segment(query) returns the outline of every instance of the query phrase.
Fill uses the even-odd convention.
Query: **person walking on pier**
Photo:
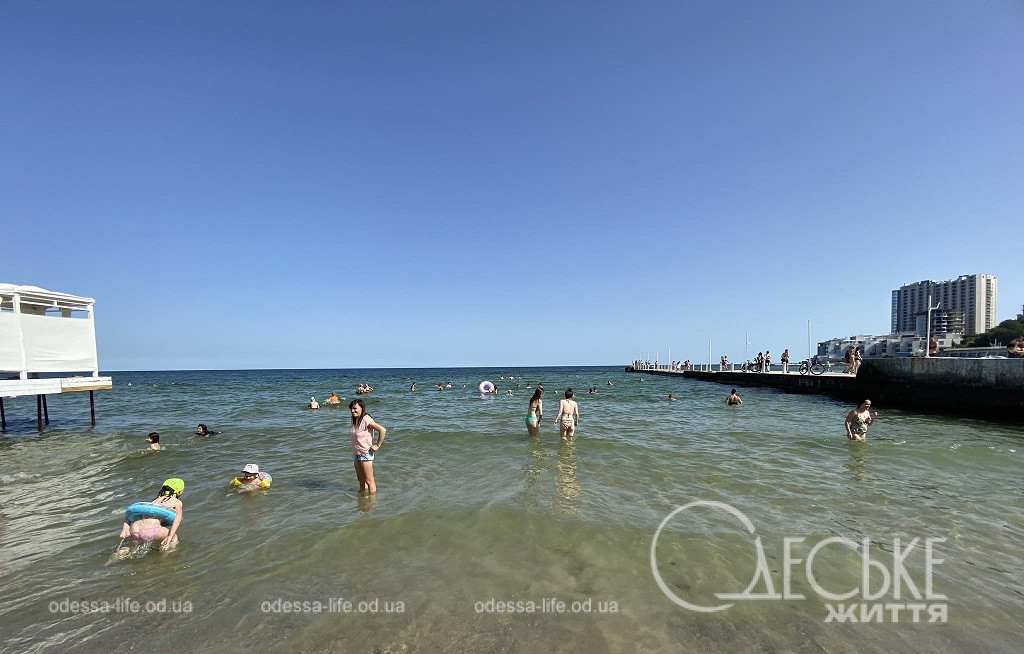
[[[787,347],[782,354],[780,359],[782,366],[784,374],[788,374],[789,370],[790,353]]]
[[[1024,357],[1024,336],[1018,337],[1010,341],[1007,345],[1007,357],[1012,358],[1020,358]]]
[[[755,370],[758,372],[764,372],[764,356],[763,352],[759,352],[755,360]]]
[[[844,360],[847,366],[846,371],[844,371],[848,374],[852,374],[854,370],[855,363],[855,359],[854,350],[853,346],[849,346],[846,351],[844,356]]]
[[[766,351],[764,359],[764,372],[769,373],[771,372],[771,360],[770,351]]]
[[[730,366],[729,361],[727,355],[723,354],[720,359],[720,372],[724,372],[728,370]]]

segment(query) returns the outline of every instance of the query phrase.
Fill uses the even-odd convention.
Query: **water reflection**
[[[867,467],[868,448],[866,443],[852,442],[849,445],[849,460],[846,467],[851,471],[854,481],[863,481],[866,479]]]
[[[562,442],[558,454],[556,485],[556,492],[558,508],[568,514],[575,515],[579,511],[581,503],[581,487],[577,477],[577,460],[574,440]]]
[[[359,494],[357,500],[357,510],[361,513],[368,513],[373,510],[376,504],[377,498],[376,494]]]

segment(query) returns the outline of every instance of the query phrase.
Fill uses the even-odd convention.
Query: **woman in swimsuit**
[[[184,490],[184,483],[181,479],[174,478],[164,481],[159,494],[151,503],[173,510],[176,515],[170,529],[163,526],[158,518],[143,518],[136,520],[130,524],[124,521],[120,536],[122,540],[132,538],[138,545],[158,541],[161,549],[166,550],[173,549],[178,543],[177,535],[183,516],[183,505],[180,498]],[[117,555],[122,558],[127,556],[132,552],[130,547],[122,545],[118,548]]]
[[[559,411],[555,421],[559,426],[561,437],[565,440],[572,440],[577,429],[580,415],[578,405],[574,398],[574,391],[570,388],[565,391],[564,398],[560,402]]]
[[[349,406],[352,418],[351,437],[354,459],[354,466],[360,486],[360,494],[364,491],[375,495],[376,489],[373,467],[374,455],[380,448],[385,438],[386,429],[374,421],[372,417],[367,414],[364,402],[358,399],[350,402]],[[377,441],[373,441],[373,430],[379,433]]]
[[[846,417],[845,424],[848,439],[852,441],[866,441],[869,425],[873,424],[874,416],[871,410],[871,401],[866,399],[855,409],[849,412]]]
[[[539,429],[543,414],[543,405],[542,398],[543,390],[538,387],[534,392],[529,402],[528,409],[528,413],[526,417],[526,424],[529,436],[536,437],[539,435]]]

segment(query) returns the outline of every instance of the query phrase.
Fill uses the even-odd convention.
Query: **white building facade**
[[[962,275],[955,279],[938,282],[927,280],[905,285],[891,292],[891,334],[910,332],[918,333],[919,317],[927,314],[929,295],[933,306],[939,303],[944,314],[937,316],[948,320],[951,316],[950,312],[962,314],[963,334],[968,336],[982,333],[997,325],[998,280],[994,275],[984,274]],[[953,320],[949,323],[959,326],[959,320]],[[933,328],[937,318],[933,315]]]

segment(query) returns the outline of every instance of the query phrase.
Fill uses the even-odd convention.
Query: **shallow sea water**
[[[801,652],[1020,651],[1024,610],[1024,439],[1018,426],[887,409],[884,405],[868,444],[847,444],[841,422],[849,407],[832,399],[746,388],[742,408],[725,407],[726,386],[697,381],[625,374],[621,368],[534,368],[530,369],[330,370],[113,373],[114,391],[97,394],[98,426],[90,429],[85,395],[52,397],[50,426],[41,436],[34,432],[34,398],[7,399],[8,430],[0,442],[0,652],[335,652],[632,652],[726,651]],[[816,542],[838,536],[871,543],[871,555],[892,569],[892,539],[936,538],[933,590],[946,596],[947,623],[900,623],[835,624],[800,564],[792,568],[792,590],[806,599],[742,601],[718,613],[699,613],[680,607],[663,595],[652,573],[651,540],[670,511],[694,500],[725,502],[747,516],[760,536],[774,589],[782,593],[784,537],[806,539],[792,547],[794,558],[805,558]],[[755,537],[724,512],[698,507],[673,517],[658,539],[654,560],[667,588],[693,604],[721,605],[714,593],[742,592],[756,569]],[[187,481],[180,547],[128,561],[111,561],[124,509],[130,502],[152,499],[163,479],[176,475]],[[345,409],[303,410],[307,397],[335,390],[350,400],[360,380],[379,389],[365,398],[371,414],[390,430],[375,467],[380,492],[373,500],[357,496]],[[819,552],[812,571],[819,586],[839,592],[860,584],[860,555],[834,545]],[[563,444],[553,423],[562,389],[575,387],[584,417],[575,443]],[[238,494],[226,484],[247,461],[273,473],[274,486],[265,493]],[[528,439],[523,422],[530,385],[545,384],[545,420],[540,440]],[[920,546],[905,562],[910,578],[923,593],[926,568]],[[482,398],[474,388],[487,378],[515,395]],[[159,430],[166,451],[145,453],[143,436]],[[190,434],[199,421],[222,433],[207,440]],[[432,384],[449,380],[455,388],[438,393]],[[914,602],[888,593],[880,602]]]

